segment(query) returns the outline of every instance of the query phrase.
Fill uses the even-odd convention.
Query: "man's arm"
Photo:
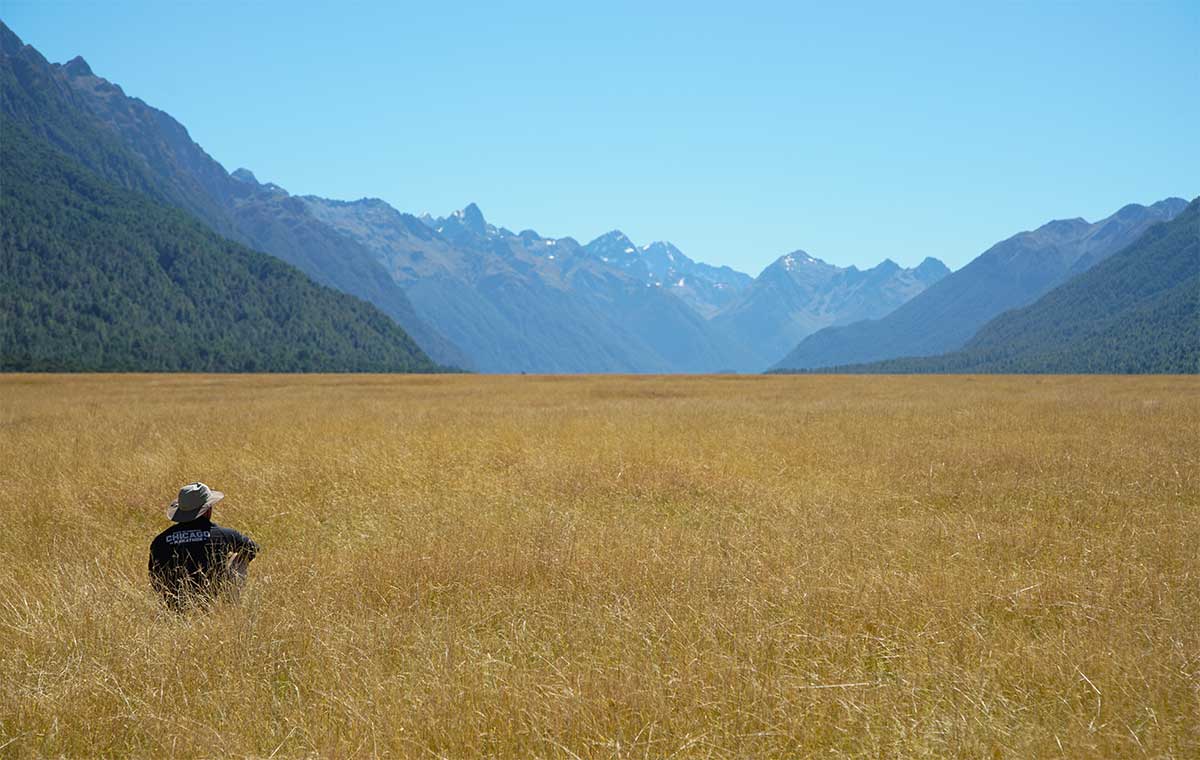
[[[166,577],[166,569],[164,565],[156,555],[152,546],[149,557],[148,568],[148,572],[151,584],[153,589],[160,594],[167,595],[170,589]]]
[[[220,532],[224,541],[227,545],[230,552],[238,555],[239,559],[248,562],[256,556],[260,549],[259,545],[247,536],[232,528],[220,527]]]

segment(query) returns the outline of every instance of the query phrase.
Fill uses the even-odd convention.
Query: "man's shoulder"
[[[166,542],[167,536],[173,532],[176,526],[172,525],[167,527],[158,534],[155,537],[152,541],[152,545],[160,545]]]
[[[212,526],[212,535],[214,542],[218,542],[236,547],[239,551],[244,549],[253,552],[258,552],[258,544],[248,536],[235,529],[226,527],[219,526],[214,523]]]
[[[215,526],[211,526],[207,521],[195,521],[186,523],[176,523],[165,529],[152,540],[152,547],[159,546],[193,543],[209,540],[210,532]]]
[[[219,537],[225,539],[232,539],[241,538],[244,536],[236,529],[212,523],[210,529],[214,538]]]

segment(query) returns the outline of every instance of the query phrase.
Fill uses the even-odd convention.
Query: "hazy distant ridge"
[[[504,372],[702,372],[737,366],[744,353],[659,280],[643,279],[570,238],[548,239],[529,229],[518,233],[488,223],[474,203],[446,217],[421,219],[399,212],[375,198],[344,202],[306,196],[310,213],[372,249],[423,315],[468,352],[482,370]]]
[[[838,372],[1040,373],[1200,373],[1200,197],[1172,221],[1154,225],[1128,247],[1059,286],[1029,306],[1004,313],[986,324],[961,350],[937,357],[895,359],[873,364],[834,368]]]
[[[1169,198],[1148,207],[1132,204],[1093,224],[1082,219],[1054,220],[1031,232],[1022,232],[991,247],[981,255],[883,318],[825,329],[806,338],[775,366],[779,369],[809,369],[872,362],[890,358],[936,355],[961,348],[987,321],[1005,311],[1025,306],[1087,266],[1092,266],[1133,242],[1153,224],[1175,218],[1188,204],[1180,198]]]
[[[787,353],[798,341],[822,328],[885,315],[924,291],[950,273],[938,259],[927,258],[916,268],[903,268],[889,259],[868,270],[831,265],[802,251],[795,251],[776,260],[759,275],[743,297],[716,316],[714,322],[739,338],[755,352],[755,370],[765,369]]]

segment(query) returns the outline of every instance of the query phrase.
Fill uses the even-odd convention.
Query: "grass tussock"
[[[665,378],[7,376],[0,383],[0,756],[24,756],[799,757],[1197,757],[1200,745],[1200,387],[1195,378],[847,378],[843,377]],[[165,612],[150,594],[145,568],[149,540],[167,524],[161,510],[180,485],[196,478],[228,493],[215,518],[249,533],[264,546],[242,604],[182,619]]]

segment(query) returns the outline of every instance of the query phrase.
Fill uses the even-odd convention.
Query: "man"
[[[202,483],[197,482],[186,485],[179,491],[178,498],[167,507],[166,516],[176,524],[159,534],[151,543],[149,570],[152,585],[168,605],[177,610],[196,604],[206,604],[221,596],[236,598],[245,579],[249,562],[258,554],[258,544],[236,530],[219,526],[211,521],[211,508],[225,496]]]

